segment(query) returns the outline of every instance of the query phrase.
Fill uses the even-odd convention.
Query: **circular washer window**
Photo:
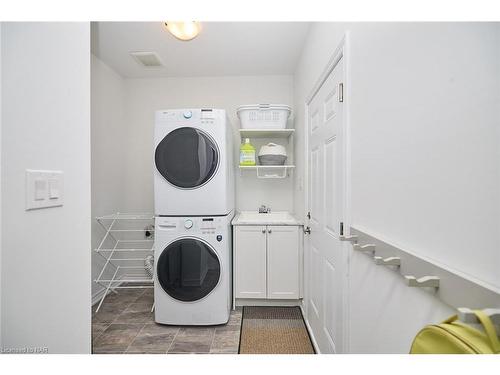
[[[166,135],[156,148],[155,155],[155,161],[156,167],[160,174],[170,183],[180,188],[189,189],[196,188],[203,185],[211,179],[217,170],[219,159],[218,149],[214,141],[207,134],[200,130],[188,127],[183,127],[175,130]]]
[[[157,264],[157,275],[159,283],[165,292],[175,299],[186,302],[190,302],[199,300],[205,297],[217,286],[220,276],[221,269],[219,260],[214,250],[206,243],[194,238],[182,238],[171,243],[164,249],[159,258]]]

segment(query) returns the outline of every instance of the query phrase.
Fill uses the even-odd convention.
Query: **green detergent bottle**
[[[240,165],[243,166],[255,166],[256,164],[256,153],[255,149],[250,143],[250,139],[246,137],[245,142],[245,143],[240,146]]]

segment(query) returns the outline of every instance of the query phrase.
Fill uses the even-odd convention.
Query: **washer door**
[[[215,143],[207,134],[200,130],[188,127],[183,127],[170,132],[158,145],[155,152],[155,161],[156,167],[159,172],[168,182],[177,187],[185,189],[191,189],[199,187],[208,182],[215,175],[219,161],[219,155],[217,147]]]
[[[194,238],[183,238],[173,242],[166,247],[161,254],[157,262],[157,278],[164,291],[172,297],[180,301],[189,302],[200,300],[209,294],[217,285],[220,278],[221,269],[219,260],[213,248],[206,243]]]

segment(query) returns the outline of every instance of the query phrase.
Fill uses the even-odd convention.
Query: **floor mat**
[[[314,354],[314,350],[309,336],[299,307],[275,307],[245,306],[243,309],[243,318],[240,339],[240,343],[239,354]]]

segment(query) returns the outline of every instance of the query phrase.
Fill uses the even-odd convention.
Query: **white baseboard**
[[[306,323],[306,328],[309,334],[309,336],[313,345],[314,349],[317,354],[321,354],[321,351],[320,351],[316,340],[314,336],[313,331],[309,323],[306,315],[304,309],[303,305],[300,305],[300,308],[304,319],[305,325]]]
[[[236,306],[301,306],[301,300],[287,300],[265,299],[252,299],[238,298],[234,301]]]

